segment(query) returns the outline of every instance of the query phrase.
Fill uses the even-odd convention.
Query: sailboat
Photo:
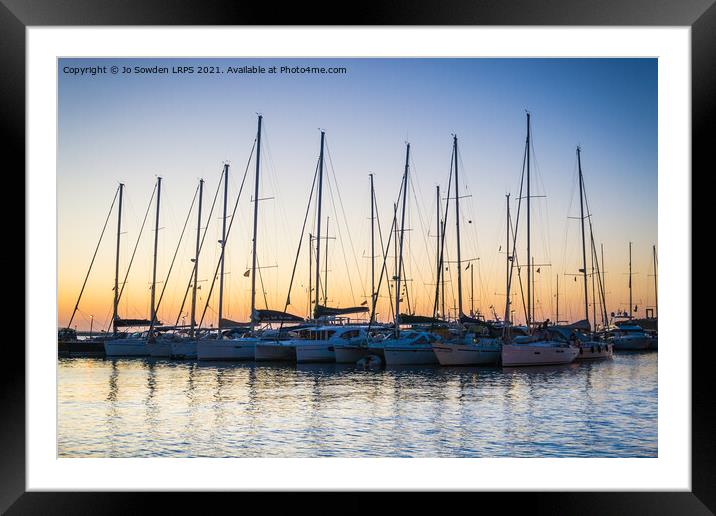
[[[461,256],[459,194],[458,141],[457,135],[453,135],[453,154],[452,161],[454,166],[455,182],[455,202],[456,224],[457,254],[458,317],[457,323],[461,326],[457,335],[448,340],[437,340],[432,343],[432,348],[439,363],[444,366],[453,366],[487,364],[496,363],[500,358],[501,340],[497,337],[475,331],[464,331],[467,326],[475,330],[479,328],[489,333],[488,327],[480,320],[472,316],[467,316],[463,311],[462,282],[462,267]],[[441,273],[443,269],[442,252],[440,254],[437,283],[439,289]],[[444,243],[444,227],[442,233],[443,237],[441,248]],[[435,307],[437,307],[437,288],[436,290]],[[448,200],[451,195],[448,189]]]
[[[324,283],[324,305],[320,304],[320,262],[322,219],[321,217],[322,207],[325,132],[321,130],[321,137],[319,158],[318,175],[317,217],[316,238],[315,297],[313,316],[317,326],[300,334],[300,338],[288,341],[286,344],[295,348],[295,357],[297,363],[322,362],[335,362],[335,344],[342,342],[354,342],[358,340],[365,341],[367,337],[365,327],[358,325],[335,326],[322,324],[331,320],[336,317],[357,313],[367,312],[368,308],[364,306],[337,308],[326,306],[328,300],[327,285],[328,268],[326,264],[326,279]],[[326,247],[328,242],[326,237]]]
[[[640,325],[636,324],[633,320],[632,263],[632,242],[629,242],[629,313],[617,314],[617,317],[621,316],[623,320],[615,322],[614,326],[607,334],[609,339],[612,344],[614,349],[618,351],[639,351],[649,349],[653,342],[654,338],[647,334]]]
[[[410,331],[401,332],[400,325],[409,322],[411,316],[400,313],[402,271],[404,270],[403,259],[405,224],[405,217],[409,184],[409,173],[410,143],[406,143],[406,157],[401,189],[402,197],[401,220],[398,245],[399,249],[396,262],[395,282],[396,281],[395,293],[394,332],[383,340],[371,343],[370,348],[381,348],[386,365],[425,365],[438,363],[431,345],[440,338],[437,335],[423,331]]]
[[[610,359],[613,355],[613,348],[612,344],[598,337],[591,327],[589,317],[589,303],[587,273],[585,231],[584,219],[589,218],[592,259],[593,265],[595,252],[591,220],[589,213],[585,216],[584,212],[585,198],[583,174],[581,164],[581,147],[577,147],[578,174],[580,201],[580,210],[582,253],[582,267],[580,271],[583,277],[584,295],[584,307],[585,319],[567,327],[554,327],[555,332],[562,330],[562,335],[565,336],[565,329],[567,338],[574,337],[580,351],[575,360]],[[603,295],[601,276],[599,274],[600,291]],[[596,327],[596,309],[593,323]],[[594,282],[594,267],[592,267],[592,278]],[[596,299],[592,299],[593,305],[596,308]],[[597,261],[597,274],[599,269]]]
[[[256,292],[257,244],[257,236],[261,142],[262,115],[258,115],[256,143],[255,183],[254,196],[252,255],[252,262],[251,275],[252,279],[251,300],[251,313],[249,325],[234,325],[233,329],[223,332],[222,328],[227,321],[222,320],[223,306],[224,266],[226,236],[226,211],[228,180],[228,164],[225,168],[224,183],[224,214],[222,230],[222,241],[220,283],[219,290],[219,328],[216,334],[208,335],[197,342],[197,355],[200,360],[255,360],[255,349],[258,338],[256,334],[256,327],[258,320],[255,303]]]
[[[528,335],[512,336],[510,330],[510,325],[507,316],[505,322],[505,335],[501,353],[502,366],[520,366],[566,364],[573,362],[579,352],[577,347],[557,333],[549,331],[545,328],[535,329],[533,325],[532,304],[533,306],[531,277],[533,265],[531,251],[531,215],[530,211],[531,191],[530,164],[530,113],[527,111],[527,134],[525,147],[527,224],[527,285],[526,318]],[[506,305],[509,306],[512,272],[515,267],[511,267],[508,279]],[[512,256],[513,266],[516,258],[516,243],[513,238],[513,252]],[[519,212],[518,214],[517,227],[519,224]],[[516,235],[518,227],[514,229]]]
[[[155,301],[156,279],[156,268],[158,237],[161,188],[162,177],[158,177],[155,186],[156,202],[155,232],[153,266],[151,293],[151,317],[149,321],[141,320],[121,319],[118,314],[118,307],[121,294],[118,281],[119,267],[123,190],[124,185],[120,184],[116,251],[114,297],[112,322],[113,328],[113,333],[111,338],[106,339],[104,343],[105,355],[109,357],[126,356],[149,356],[149,349],[147,343],[157,322]],[[129,334],[117,332],[119,327],[131,327],[133,326],[150,326],[150,331],[137,332]]]

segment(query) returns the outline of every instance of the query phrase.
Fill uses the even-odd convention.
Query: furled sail
[[[399,324],[445,324],[445,321],[435,318],[427,316],[415,315],[401,313],[399,317]]]
[[[578,330],[587,331],[587,332],[591,331],[591,326],[589,321],[585,319],[578,321],[568,325],[565,325],[566,328]]]
[[[145,319],[123,319],[119,317],[115,319],[114,323],[116,327],[135,327],[150,326],[152,321]],[[154,326],[160,326],[162,322],[156,321]]]
[[[223,328],[242,327],[240,328],[247,327],[250,325],[249,323],[239,322],[224,318],[222,318],[220,324],[221,327]]]
[[[321,305],[317,305],[315,311],[315,316],[317,317],[333,316],[350,314],[357,313],[365,313],[369,311],[369,309],[367,306],[363,306],[340,308],[334,308]]]
[[[285,312],[277,310],[261,309],[256,309],[254,312],[254,320],[257,322],[302,322],[305,320],[298,316]]]

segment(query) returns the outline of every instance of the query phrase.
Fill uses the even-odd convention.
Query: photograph
[[[56,347],[46,353],[56,352],[56,458],[539,458],[660,459],[658,345],[659,285],[659,179],[664,157],[660,147],[660,58],[650,57],[56,57]],[[690,339],[666,341],[667,349],[690,344]],[[668,289],[663,295],[665,317],[670,317]],[[666,276],[670,243],[664,245]]]

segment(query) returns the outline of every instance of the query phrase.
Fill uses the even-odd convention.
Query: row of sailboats
[[[526,140],[517,216],[514,227],[510,211],[510,194],[506,195],[506,295],[504,319],[490,322],[463,311],[461,228],[458,137],[453,135],[450,175],[444,215],[440,213],[440,191],[437,187],[438,206],[436,266],[436,285],[432,317],[400,312],[403,293],[407,293],[404,262],[406,210],[410,177],[410,143],[406,143],[404,168],[387,245],[379,245],[383,261],[377,286],[375,279],[375,241],[376,201],[372,173],[370,177],[371,199],[371,285],[370,306],[335,308],[327,306],[327,267],[323,283],[324,301],[320,297],[322,240],[326,249],[328,236],[322,236],[322,214],[325,132],[321,131],[319,156],[284,310],[258,310],[256,304],[257,248],[260,192],[262,116],[258,115],[258,125],[252,155],[255,149],[255,175],[254,179],[250,319],[248,323],[236,323],[223,317],[226,244],[234,217],[228,215],[229,164],[225,164],[222,172],[223,208],[219,259],[209,292],[210,297],[218,278],[218,323],[216,328],[201,328],[209,299],[201,317],[197,320],[197,290],[200,255],[206,233],[202,234],[203,179],[199,180],[195,252],[190,280],[191,300],[189,327],[161,325],[156,315],[164,292],[156,296],[158,239],[162,178],[157,178],[153,197],[155,209],[152,281],[150,292],[150,318],[144,321],[119,318],[118,310],[124,284],[119,283],[119,257],[122,222],[123,183],[118,188],[118,213],[112,331],[104,340],[105,356],[147,356],[207,360],[240,360],[353,363],[368,360],[382,361],[388,365],[419,364],[463,365],[499,364],[513,366],[566,364],[577,360],[610,358],[622,334],[596,334],[590,323],[585,220],[589,220],[589,234],[592,252],[592,294],[595,298],[594,280],[598,280],[602,308],[604,304],[604,289],[594,242],[586,198],[581,163],[581,148],[577,148],[580,203],[582,267],[585,319],[571,325],[535,323],[534,312],[531,201],[531,125],[528,111]],[[296,269],[315,189],[316,193],[316,232],[309,235],[309,245],[315,244],[315,271],[309,270],[309,286],[312,308],[311,318],[306,320],[287,312]],[[454,201],[457,278],[457,315],[450,322],[444,312],[445,237],[450,207],[450,200]],[[520,267],[526,268],[525,327],[512,324],[511,291],[516,270],[521,290]],[[384,278],[391,298],[392,324],[377,323],[376,304]],[[517,245],[523,198],[526,202],[526,240],[527,264],[518,264]],[[393,277],[388,280],[387,253],[394,238],[396,262]],[[352,323],[345,317],[357,313],[369,313],[368,322]],[[130,334],[120,332],[119,327],[146,326],[148,331]]]

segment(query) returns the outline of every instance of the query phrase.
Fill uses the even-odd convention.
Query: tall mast
[[[629,318],[632,319],[632,310],[633,306],[632,301],[632,242],[629,242]]]
[[[217,330],[221,330],[223,314],[223,301],[225,257],[226,231],[227,208],[228,196],[228,184],[229,164],[224,164],[224,191],[223,206],[222,229],[220,261],[219,302],[218,319]]]
[[[371,323],[375,313],[376,298],[375,287],[375,254],[374,237],[375,215],[374,210],[375,206],[374,197],[374,180],[373,175],[372,173],[368,174],[370,178],[371,202],[370,212],[371,210]]]
[[[585,236],[584,219],[583,181],[581,165],[581,150],[579,146],[577,146],[577,151],[579,179],[580,205],[581,233],[582,244],[583,266],[581,270],[583,274],[584,294],[584,298],[585,318],[589,323],[588,296],[588,284],[587,279],[586,256]]]
[[[395,323],[395,336],[399,337],[399,315],[400,293],[401,281],[402,261],[404,238],[404,233],[405,215],[407,199],[408,180],[409,162],[410,144],[406,143],[406,155],[403,182],[403,198],[400,233],[399,255],[398,260],[396,294]]]
[[[153,328],[156,321],[156,307],[155,302],[156,280],[157,257],[160,208],[161,183],[162,178],[157,176],[157,194],[156,205],[155,226],[154,241],[153,264],[151,295],[151,308],[150,327]]]
[[[440,216],[441,212],[440,191],[440,186],[436,184],[436,215],[437,213],[436,222],[437,229],[436,238],[436,295],[435,306],[437,310],[438,303],[437,303],[440,290],[441,267],[440,262],[440,253],[441,241],[440,237],[441,229],[441,221]],[[441,312],[441,316],[445,316]],[[436,316],[435,312],[433,315]]]
[[[455,199],[456,221],[457,254],[457,270],[458,292],[458,313],[457,317],[458,321],[463,314],[462,283],[461,252],[460,225],[459,200],[459,186],[458,163],[458,140],[457,135],[453,135],[453,148],[454,156],[455,178]]]
[[[532,312],[532,284],[531,280],[532,270],[531,245],[531,220],[530,201],[531,197],[530,192],[530,119],[531,114],[527,111],[527,126],[526,149],[527,195],[527,218],[526,222],[527,226],[527,306],[527,330],[531,332]]]
[[[326,227],[325,248],[325,258],[324,281],[324,305],[328,307],[328,293],[327,289],[328,275],[328,249],[329,227],[330,217],[327,217]]]
[[[559,316],[559,274],[557,274],[557,283],[556,304],[556,317],[555,324],[558,325],[560,321]]]
[[[322,194],[323,171],[324,159],[324,148],[325,132],[321,130],[319,162],[319,175],[317,207],[317,222],[316,245],[316,258],[315,285],[316,291],[315,298],[314,317],[317,317],[320,300],[319,296],[320,294],[320,253],[321,231],[321,216]]]
[[[309,276],[308,299],[308,317],[312,313],[311,306],[313,298],[312,293],[312,266],[313,258],[312,254],[313,254],[312,248],[313,244],[313,236],[309,233],[308,237],[309,247],[308,253],[309,263]]]
[[[603,243],[600,243],[601,261],[601,281],[603,309],[604,315],[604,319],[603,323],[606,329],[608,323],[606,300],[606,275],[604,257],[604,250]]]
[[[474,317],[474,273],[474,262],[470,262],[470,271],[471,289],[471,293],[470,297],[471,301],[471,307],[470,311],[471,317]]]
[[[119,198],[117,224],[116,247],[115,278],[114,283],[113,319],[113,333],[116,334],[117,332],[118,306],[119,298],[118,282],[120,259],[121,225],[123,201],[123,195],[124,183],[119,183]]]
[[[654,280],[655,302],[655,317],[659,318],[658,317],[658,291],[657,268],[657,261],[656,248],[653,244],[653,253],[654,275]]]
[[[251,312],[250,316],[251,330],[253,333],[256,322],[255,311],[256,283],[257,247],[257,231],[258,213],[259,193],[261,138],[262,115],[258,115],[257,142],[256,168],[255,173],[254,211],[252,248],[252,274],[251,297]]]
[[[591,267],[592,307],[592,313],[594,326],[594,330],[596,330],[597,322],[596,309],[597,301],[595,281],[595,252],[593,239],[590,239],[591,241],[590,249],[591,253]]]
[[[510,322],[511,299],[510,292],[510,276],[511,266],[510,243],[510,227],[511,223],[510,216],[510,194],[506,194],[506,295],[505,312],[504,323],[506,328]]]
[[[201,231],[202,203],[204,179],[199,179],[199,191],[197,225],[196,242],[194,264],[194,275],[192,296],[191,317],[191,328],[190,335],[193,337],[195,333],[196,317],[196,306],[197,288],[199,268],[200,238]]]

